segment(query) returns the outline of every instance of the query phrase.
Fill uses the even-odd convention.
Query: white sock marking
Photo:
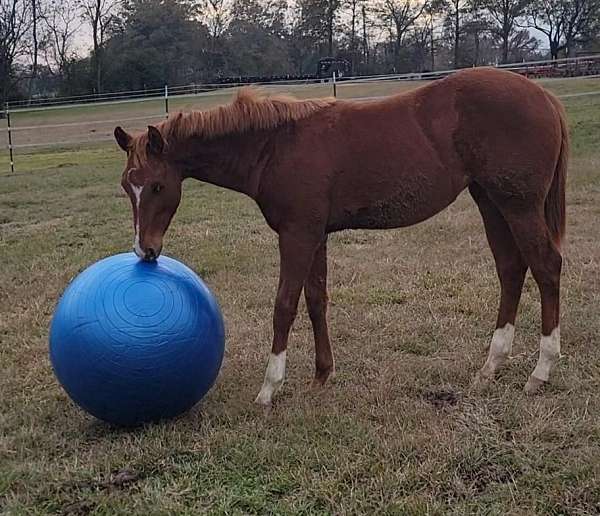
[[[280,388],[284,381],[286,361],[286,352],[285,350],[278,354],[278,355],[271,353],[266,370],[263,385],[255,401],[257,403],[264,405],[269,405],[272,400],[272,395]]]
[[[540,341],[540,350],[537,364],[531,376],[543,381],[548,381],[550,373],[555,363],[560,357],[560,326],[557,326],[551,333],[549,336],[542,335]]]
[[[515,327],[508,322],[504,327],[496,329],[492,338],[487,359],[481,371],[482,375],[487,378],[492,377],[497,369],[503,365],[509,357],[511,353],[515,330]]]

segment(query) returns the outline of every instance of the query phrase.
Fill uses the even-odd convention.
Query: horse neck
[[[175,145],[174,154],[179,166],[183,171],[184,178],[189,177],[205,182],[243,193],[256,199],[262,173],[266,165],[265,151],[272,136],[272,131],[251,131],[243,134],[229,135],[221,137],[208,141],[200,141],[196,138],[191,138],[186,141],[179,142]]]

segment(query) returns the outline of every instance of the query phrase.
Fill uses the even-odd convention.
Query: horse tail
[[[548,96],[554,107],[560,120],[561,138],[561,144],[559,156],[556,165],[552,182],[549,191],[545,200],[545,217],[548,228],[555,243],[559,249],[565,233],[566,216],[565,197],[566,180],[570,143],[568,126],[565,109],[561,102],[554,95],[549,93]]]

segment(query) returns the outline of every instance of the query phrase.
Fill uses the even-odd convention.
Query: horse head
[[[178,207],[181,197],[182,175],[169,159],[167,144],[160,131],[155,126],[149,126],[147,132],[133,136],[124,131],[121,127],[117,127],[114,132],[117,143],[127,154],[127,163],[122,176],[121,184],[131,200],[135,233],[134,244],[135,253],[144,260],[154,260],[159,256],[162,249],[163,237]]]

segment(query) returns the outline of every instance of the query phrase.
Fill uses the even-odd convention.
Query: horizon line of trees
[[[123,90],[133,90],[235,77],[301,76],[314,75],[318,60],[323,57],[335,57],[348,60],[353,75],[429,71],[446,68],[513,62],[547,57],[531,28],[543,36],[551,58],[570,57],[583,50],[600,50],[600,0],[0,0],[0,100]],[[81,57],[76,50],[85,34],[91,51]]]

